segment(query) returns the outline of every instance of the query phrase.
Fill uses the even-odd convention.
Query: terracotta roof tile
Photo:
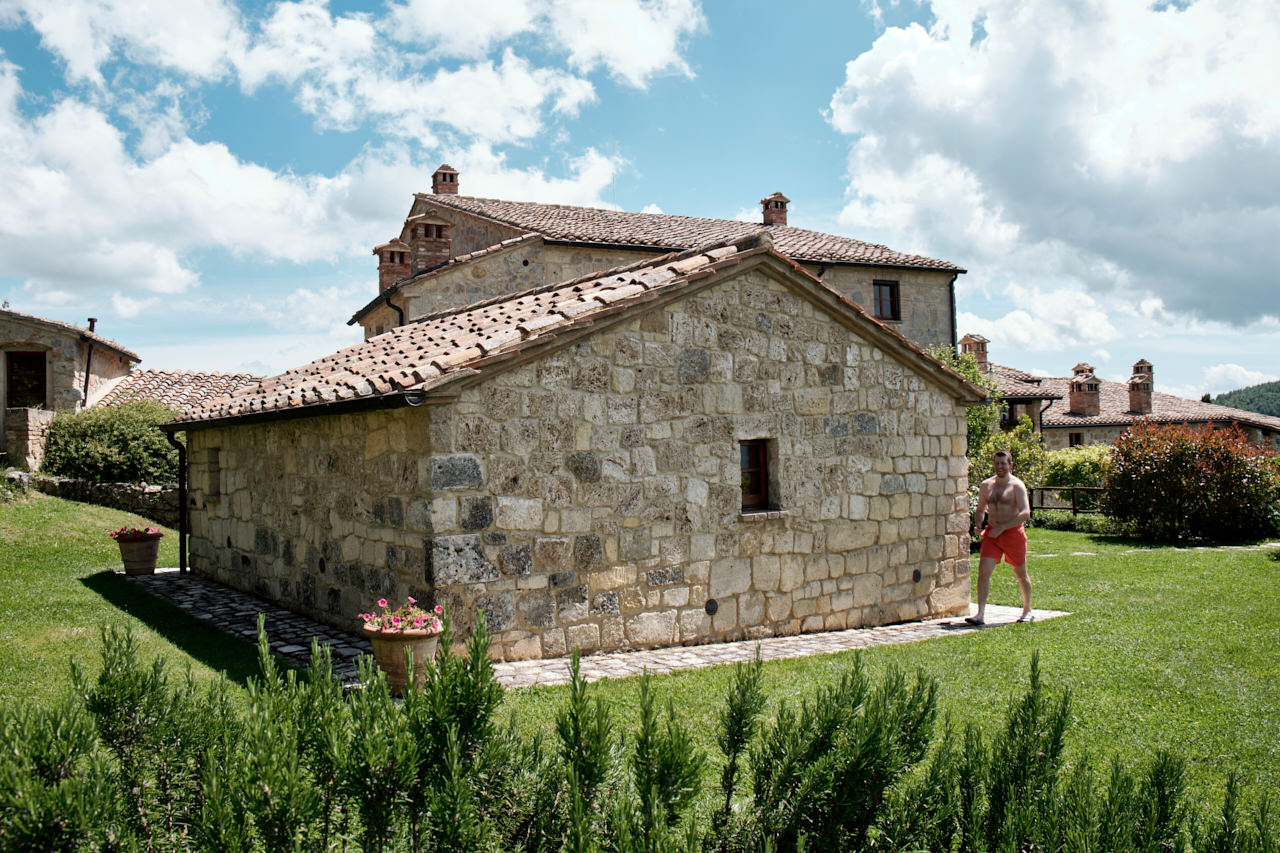
[[[1095,416],[1078,415],[1067,412],[1070,377],[1054,377],[1042,379],[1042,386],[1063,398],[1051,404],[1043,414],[1043,426],[1051,427],[1129,425],[1142,418],[1158,423],[1228,423],[1233,422],[1274,431],[1280,431],[1280,418],[1152,391],[1152,412],[1144,416],[1129,411],[1129,398],[1128,385],[1099,378],[1099,414]]]
[[[767,226],[777,252],[798,261],[821,263],[852,263],[963,272],[962,268],[948,262],[917,255],[896,252],[885,246],[795,227],[663,214],[654,214],[449,195],[417,194],[419,199],[442,208],[453,208],[532,232],[554,241],[681,250],[714,243],[739,241]]]
[[[996,392],[1005,399],[1025,400],[1030,399],[1052,399],[1061,395],[1045,387],[1042,378],[1016,369],[989,362],[989,375],[996,380]]]
[[[767,250],[767,235],[754,235],[728,246],[717,245],[639,262],[617,269],[433,314],[279,375],[256,382],[179,418],[186,422],[229,418],[299,406],[430,389],[453,375],[461,375],[595,319],[650,300],[693,279]],[[873,324],[863,310],[831,290],[831,298]],[[901,338],[918,356],[935,361]],[[815,280],[814,287],[827,289]]]
[[[249,374],[209,373],[186,371],[135,370],[120,379],[94,406],[113,406],[138,400],[154,400],[179,411],[188,411],[201,408],[218,398],[234,392],[248,385],[260,382],[262,377]]]

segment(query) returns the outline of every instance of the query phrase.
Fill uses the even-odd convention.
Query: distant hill
[[[1211,401],[1217,404],[1273,416],[1280,417],[1280,381],[1274,381],[1219,394]]]

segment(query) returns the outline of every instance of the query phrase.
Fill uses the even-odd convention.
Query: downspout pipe
[[[83,397],[82,408],[88,408],[88,395],[90,384],[92,358],[95,345],[93,340],[86,336],[82,336],[88,346],[85,365],[85,375],[83,387]],[[91,317],[88,321],[88,331],[91,333],[95,331],[97,319]]]
[[[188,574],[187,555],[188,507],[187,490],[187,448],[177,440],[175,433],[166,431],[166,437],[168,441],[178,452],[178,485],[179,519],[178,531],[179,535],[179,552],[180,574]]]
[[[955,293],[955,284],[959,274],[953,274],[949,286],[949,290],[951,321],[951,350],[955,350],[958,342],[957,335],[957,313]]]
[[[403,326],[405,323],[405,315],[402,308],[391,301],[390,296],[388,296],[384,302],[397,313],[398,318],[397,323],[397,327]]]

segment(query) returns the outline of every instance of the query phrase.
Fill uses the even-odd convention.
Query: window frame
[[[741,513],[751,513],[768,511],[771,507],[769,459],[769,439],[745,439],[739,441],[739,449],[741,500]],[[747,493],[748,474],[756,474],[759,485],[759,491]],[[750,465],[749,455],[753,455],[758,464]]]
[[[1068,447],[1074,447],[1084,445],[1083,433],[1081,432],[1068,432]]]
[[[873,280],[873,311],[875,318],[879,320],[896,322],[901,321],[901,309],[900,286],[899,281],[887,280]]]

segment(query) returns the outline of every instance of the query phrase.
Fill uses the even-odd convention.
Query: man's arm
[[[986,507],[988,499],[988,487],[985,480],[980,484],[977,502],[974,511],[974,515],[971,524],[971,532],[977,530],[981,530],[983,516],[986,511]]]

